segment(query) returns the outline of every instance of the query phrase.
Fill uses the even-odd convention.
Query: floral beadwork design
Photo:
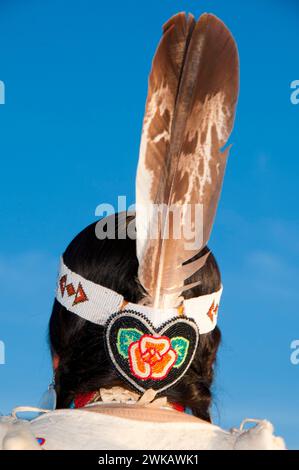
[[[177,353],[171,346],[170,340],[167,336],[156,337],[152,335],[144,335],[137,341],[132,343],[129,347],[129,358],[131,371],[137,378],[144,379],[150,378],[154,380],[160,380],[166,377],[177,360]]]
[[[189,367],[194,355],[198,342],[198,330],[196,325],[192,320],[184,318],[174,318],[161,327],[157,329],[143,316],[135,312],[124,311],[120,314],[113,314],[106,327],[106,345],[109,356],[119,373],[139,391],[143,391],[148,388],[152,388],[158,391],[168,388],[179,380]]]

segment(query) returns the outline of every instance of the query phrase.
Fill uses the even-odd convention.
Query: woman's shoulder
[[[35,437],[30,428],[30,422],[22,420],[9,416],[0,416],[0,450],[41,450]]]
[[[58,410],[43,415],[29,423],[9,418],[0,418],[0,449],[40,448],[40,444],[45,450],[66,449],[92,449],[96,450],[107,449],[152,449],[217,450],[282,450],[286,448],[283,439],[275,436],[273,425],[267,420],[245,420],[238,429],[225,430],[218,426],[206,422],[190,420],[174,422],[152,422],[125,418],[81,410]],[[250,429],[244,428],[250,424]]]
[[[286,446],[284,441],[282,437],[277,437],[274,433],[274,428],[273,424],[269,421],[264,419],[263,420],[251,419],[245,419],[241,424],[240,429],[232,429],[230,433],[235,434],[236,438],[234,449],[237,450],[286,450]],[[251,424],[251,427],[249,429],[245,429],[246,424]]]
[[[244,450],[250,449],[265,450],[282,450],[286,448],[283,439],[275,436],[273,424],[266,420],[244,420],[239,428],[228,430],[223,429],[219,426],[191,418],[184,420],[152,421],[140,419],[129,419],[127,414],[120,416],[111,415],[97,412],[88,412],[84,410],[60,410],[48,414],[39,418],[32,423],[32,428],[34,432],[46,438],[48,446],[58,448],[63,445],[71,449],[83,444],[85,448],[98,449],[110,448],[153,449],[188,449],[192,450],[211,449]],[[87,429],[89,437],[81,439]],[[100,440],[98,431],[101,427]],[[116,434],[115,429],[119,430]],[[250,424],[250,428],[246,428]]]

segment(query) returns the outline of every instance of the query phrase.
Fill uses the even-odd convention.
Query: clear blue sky
[[[299,6],[295,0],[202,1],[152,0],[148,1],[44,0],[2,0],[0,7],[0,79],[6,84],[6,104],[0,106],[1,203],[0,264],[0,338],[6,345],[6,365],[0,365],[0,410],[6,414],[13,406],[35,404],[51,378],[46,332],[53,298],[59,256],[75,234],[94,219],[95,207],[103,201],[115,204],[117,195],[127,195],[128,202],[134,202],[134,179],[150,62],[160,36],[161,26],[172,14],[184,10],[199,14],[205,11],[214,13],[227,23],[238,43],[241,61],[241,91],[236,125],[231,140],[233,144],[216,224],[210,245],[220,264],[225,288],[220,313],[223,342],[219,358],[215,388],[215,421],[224,427],[237,426],[244,417],[267,418],[275,424],[277,433],[284,436],[289,447],[299,448],[299,367],[290,363],[290,342],[299,338],[298,294],[299,265],[298,180],[299,161],[298,142],[299,107],[290,103],[290,83],[299,78],[298,54],[299,24]]]

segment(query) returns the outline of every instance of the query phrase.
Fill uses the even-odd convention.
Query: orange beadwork
[[[167,336],[156,337],[152,335],[144,335],[137,341],[130,344],[129,351],[130,371],[137,377],[141,379],[147,379],[160,380],[166,377],[177,360],[177,353],[171,346],[170,340]]]
[[[208,316],[212,322],[214,321],[214,317],[217,315],[218,311],[218,306],[219,308],[218,304],[215,306],[214,300],[210,308],[207,313]]]

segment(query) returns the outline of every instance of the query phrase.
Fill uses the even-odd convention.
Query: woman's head
[[[127,386],[121,379],[106,354],[104,342],[104,327],[91,323],[68,311],[55,299],[49,326],[49,336],[51,352],[56,365],[55,378],[59,409],[68,406],[77,394],[94,391],[102,387],[108,388],[117,385]],[[63,256],[64,263],[73,271],[79,274],[86,279],[118,292],[128,301],[138,303],[142,298],[144,293],[137,279],[138,264],[135,241],[131,239],[106,238],[102,240],[96,237],[96,223],[90,225],[77,235],[67,248]],[[178,403],[190,407],[195,415],[209,421],[209,409],[211,401],[211,394],[210,389],[213,378],[213,367],[220,338],[220,330],[216,327],[213,331],[199,337],[199,343],[195,357],[190,367],[179,383],[165,393],[169,401]],[[221,284],[220,274],[214,257],[211,253],[204,267],[194,275],[188,281],[200,280],[199,285],[183,293],[185,298],[189,298],[212,293],[218,290]],[[118,229],[116,217],[115,234]],[[207,252],[207,247],[200,254]]]

